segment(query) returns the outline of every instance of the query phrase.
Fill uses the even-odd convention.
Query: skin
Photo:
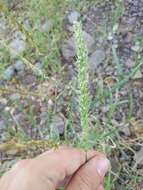
[[[44,153],[37,157],[32,159],[23,160],[14,165],[12,169],[3,176],[0,181],[0,189],[3,190],[55,190],[63,186],[66,190],[103,190],[103,183],[104,177],[108,169],[110,164],[106,157],[102,154],[95,151],[88,151],[86,152],[82,150],[73,148],[67,148],[63,147],[65,148],[60,148],[56,150],[52,150]]]

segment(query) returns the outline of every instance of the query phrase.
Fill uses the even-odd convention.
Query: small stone
[[[6,124],[4,120],[0,120],[0,131],[4,131],[2,130],[6,129]]]
[[[1,96],[0,100],[0,104],[4,105],[4,107],[7,103],[8,102],[6,98],[2,98]]]
[[[21,99],[20,98],[20,94],[16,93],[12,94],[11,94],[9,98],[9,99],[13,101]]]
[[[18,72],[23,71],[25,69],[25,65],[24,64],[21,60],[17,60],[15,64],[14,65],[15,70]]]
[[[131,134],[131,132],[128,124],[124,124],[126,125],[121,125],[119,128],[120,133],[121,132],[126,136],[130,136]]]
[[[3,76],[4,80],[11,80],[14,75],[15,75],[15,70],[13,66],[10,66],[4,71]]]
[[[28,31],[32,30],[31,29],[31,25],[29,20],[25,20],[23,24],[24,29]]]
[[[36,82],[36,76],[32,75],[33,74],[29,74],[25,77],[27,78],[23,78],[22,81],[24,85],[26,85],[35,84]]]
[[[55,104],[53,102],[50,98],[48,101],[48,106],[51,107]]]
[[[140,43],[137,41],[134,46],[131,47],[131,51],[132,50],[135,52],[140,52],[141,50]]]
[[[43,74],[42,68],[42,64],[39,62],[38,62],[34,65],[33,72],[36,76],[42,76]]]
[[[53,24],[51,20],[49,20],[45,22],[41,25],[41,31],[44,32],[48,32],[52,30],[53,26]]]
[[[133,79],[138,79],[142,78],[142,74],[140,70],[138,70],[132,78]]]
[[[75,46],[73,40],[73,38],[71,38],[68,40],[63,44],[61,49],[63,57],[67,60],[71,60],[75,55]]]
[[[76,54],[75,48],[75,44],[74,37],[72,37],[66,41],[62,46],[61,50],[64,58],[67,60],[71,60]],[[89,34],[84,31],[83,33],[83,37],[89,53],[92,53],[93,52],[94,44],[94,38]]]
[[[134,45],[136,46],[132,46],[131,49],[135,52],[139,52],[140,48],[138,45]]]
[[[98,66],[100,64],[104,61],[106,56],[105,57],[105,52],[102,50],[96,50],[94,53],[89,56],[89,61],[88,59],[89,67],[89,71],[91,71],[95,70]]]
[[[118,31],[119,25],[117,22],[113,27],[113,33],[116,33],[117,29]]]
[[[87,48],[89,53],[91,53],[95,50],[93,50],[94,45],[94,41],[95,41],[93,37],[88,33],[84,31],[83,33],[83,37]]]
[[[130,69],[131,68],[135,65],[135,61],[134,61],[129,58],[125,61],[125,64],[126,68]]]
[[[0,29],[1,29],[0,33],[2,36],[2,31],[3,33],[6,28],[6,19],[3,17],[1,17],[0,22]],[[2,38],[1,37],[1,39],[2,39]]]
[[[10,44],[9,46],[10,52],[11,57],[14,58],[16,57],[25,50],[26,43],[24,42],[26,41],[21,40],[23,39],[15,38]]]
[[[80,13],[76,11],[73,11],[69,13],[67,17],[68,18],[68,22],[71,24],[73,24],[76,20],[77,22],[80,16]]]
[[[25,34],[20,31],[16,31],[14,34],[14,39],[17,39],[25,41],[26,39],[26,38]]]
[[[62,134],[64,134],[64,128],[65,124],[63,118],[62,118],[59,116],[55,116],[52,118],[52,122],[50,127],[53,131],[57,131],[59,135]]]
[[[102,111],[103,113],[107,113],[109,111],[110,107],[111,106],[104,106],[103,108],[102,106]]]
[[[139,150],[141,151],[136,152],[135,157],[134,155],[135,164],[134,168],[138,167],[136,166],[140,164],[141,165],[143,165],[143,147]]]
[[[108,40],[111,41],[113,40],[113,34],[110,32],[107,37]]]

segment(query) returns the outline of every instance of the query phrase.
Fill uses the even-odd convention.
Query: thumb
[[[106,157],[96,156],[90,160],[77,171],[69,183],[66,188],[66,190],[79,190],[77,189],[84,190],[97,190],[103,182],[104,177],[109,167],[110,166],[109,161]]]

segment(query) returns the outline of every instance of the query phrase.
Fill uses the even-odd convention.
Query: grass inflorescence
[[[80,120],[82,131],[81,143],[82,145],[80,146],[88,147],[88,143],[89,125],[89,107],[90,101],[88,89],[88,51],[84,41],[81,22],[75,22],[74,27],[75,35],[76,51],[77,55],[77,59],[76,63],[78,68],[78,94],[79,104]]]

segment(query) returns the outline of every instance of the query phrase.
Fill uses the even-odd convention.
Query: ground
[[[88,63],[90,103],[90,112],[89,117],[92,133],[89,139],[89,143],[96,149],[106,152],[112,164],[112,168],[106,180],[105,189],[130,190],[139,190],[143,189],[143,85],[143,38],[143,0],[99,0],[101,1],[94,0],[90,1],[86,0],[79,1],[71,0],[38,0],[26,1],[8,0],[4,1],[0,0],[0,5],[0,96],[0,154],[1,158],[0,167],[0,171],[1,175],[19,159],[24,157],[24,154],[18,155],[16,150],[19,145],[12,143],[15,142],[32,142],[32,146],[35,147],[35,141],[40,143],[35,149],[45,146],[44,142],[50,139],[56,143],[65,143],[74,146],[78,136],[81,132],[79,110],[78,112],[77,71],[75,46],[73,38],[73,23],[78,20],[82,22],[85,42],[88,48]],[[12,150],[4,153],[2,149],[7,142],[11,142],[14,147]]]

